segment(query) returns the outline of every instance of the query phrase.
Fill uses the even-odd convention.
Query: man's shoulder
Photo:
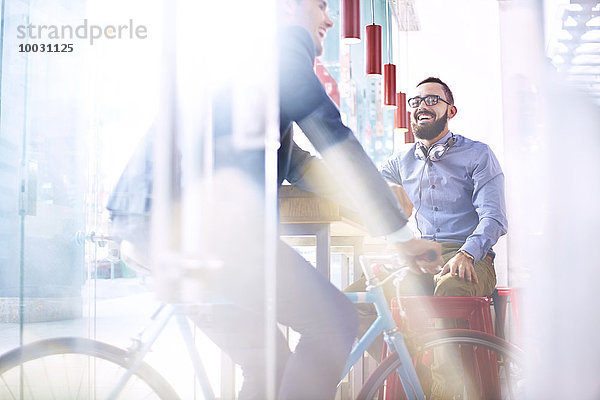
[[[455,135],[457,138],[456,143],[457,151],[453,152],[454,156],[452,159],[458,162],[467,164],[474,168],[478,168],[484,166],[486,168],[491,165],[496,165],[500,169],[497,158],[491,147],[487,144],[483,142],[467,138],[463,136]]]
[[[490,152],[492,151],[489,145],[483,142],[477,140],[471,139],[462,135],[454,134],[455,138],[455,143],[458,148],[463,148],[468,150],[472,150],[478,152]]]
[[[287,51],[292,50],[295,52],[302,51],[306,53],[305,55],[312,59],[315,57],[315,51],[314,44],[309,32],[304,27],[297,25],[290,25],[281,28],[279,32],[279,45],[280,49],[283,53],[287,53]]]
[[[386,164],[393,163],[402,163],[415,158],[414,151],[415,153],[415,144],[413,143],[411,144],[407,144],[403,145],[400,149],[395,152],[387,159]]]

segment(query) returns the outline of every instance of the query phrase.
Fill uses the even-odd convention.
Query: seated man
[[[403,281],[400,290],[402,295],[468,296],[490,296],[495,289],[496,279],[493,261],[495,255],[491,248],[507,230],[504,191],[504,176],[496,157],[487,145],[449,131],[448,123],[457,113],[452,93],[448,86],[439,79],[430,77],[419,83],[414,96],[408,100],[409,106],[413,108],[411,124],[417,141],[412,147],[388,160],[384,165],[381,172],[405,210],[412,208],[411,201],[416,210],[415,221],[422,238],[441,243],[444,266],[437,275],[424,274],[419,276],[411,274]],[[448,398],[443,385],[434,383],[433,394],[440,398]],[[362,309],[363,320],[361,327],[372,320],[372,312]],[[346,291],[360,290],[364,285],[364,281],[357,281]],[[388,299],[395,295],[394,287],[386,287],[385,292]],[[379,359],[381,348],[372,347],[372,355]]]
[[[506,231],[507,224],[504,194],[504,176],[495,155],[487,145],[450,132],[447,124],[457,113],[452,93],[446,84],[437,78],[428,78],[417,85],[416,95],[409,100],[409,106],[415,109],[411,123],[417,142],[408,150],[387,161],[382,170],[382,174],[392,187],[401,185],[416,208],[415,220],[422,237],[442,244],[445,265],[440,273],[435,276],[434,294],[440,296],[490,296],[494,291],[496,280],[493,263],[494,255],[492,247]]]

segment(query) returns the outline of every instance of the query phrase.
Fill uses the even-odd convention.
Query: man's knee
[[[354,304],[348,301],[347,306],[340,310],[340,316],[339,320],[341,332],[346,336],[352,344],[358,333],[360,320],[359,313],[356,308]]]
[[[334,298],[330,298],[328,303],[323,303],[321,309],[317,312],[318,316],[317,320],[306,325],[304,331],[298,331],[302,334],[307,334],[312,337],[319,337],[325,339],[324,342],[331,343],[335,342],[344,348],[352,345],[358,332],[359,320],[359,314],[355,306],[345,295],[338,293]]]
[[[476,292],[476,284],[473,282],[469,282],[456,276],[454,276],[447,274],[440,278],[436,285],[434,293],[435,296],[474,296]]]

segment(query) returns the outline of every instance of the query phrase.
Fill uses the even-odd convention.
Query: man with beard
[[[430,77],[418,83],[415,96],[407,101],[414,110],[411,122],[414,134],[418,141],[406,151],[399,153],[385,163],[381,171],[405,211],[416,208],[415,222],[422,238],[441,243],[444,266],[436,276],[411,274],[405,279],[404,294],[412,295],[433,293],[438,296],[490,296],[495,289],[496,279],[493,263],[494,255],[492,247],[502,235],[506,233],[507,223],[504,193],[504,175],[494,153],[487,145],[453,133],[448,129],[448,123],[457,113],[452,93],[448,86],[438,78]],[[360,290],[361,282],[357,282],[346,290]],[[385,292],[390,298],[395,292],[391,287]]]
[[[415,95],[408,100],[408,105],[414,109],[411,122],[414,134],[418,141],[407,150],[396,155],[384,164],[381,173],[388,182],[407,215],[416,207],[415,221],[422,238],[441,243],[444,267],[437,275],[409,273],[400,284],[399,291],[401,295],[472,296],[489,296],[494,292],[496,281],[492,247],[507,230],[504,193],[504,177],[500,166],[492,151],[486,144],[468,139],[449,130],[448,121],[456,116],[457,112],[452,93],[448,86],[438,78],[429,77],[417,85]],[[456,364],[457,357],[452,350],[435,353],[435,362],[431,369],[433,381],[431,399],[452,399],[456,393],[461,393],[460,383],[463,379],[460,366]],[[364,332],[377,315],[370,305],[359,305],[360,331]],[[369,353],[377,360],[381,358],[382,341],[378,340],[369,348]],[[344,290],[349,292],[364,290],[365,282],[363,277]],[[391,283],[383,287],[388,301],[397,294],[396,290]],[[439,321],[439,327],[456,327],[454,321]]]
[[[504,175],[492,150],[485,144],[451,132],[448,127],[448,121],[456,116],[457,112],[452,93],[448,86],[438,78],[429,77],[417,85],[415,96],[408,99],[408,105],[414,109],[411,122],[414,134],[418,141],[411,148],[387,161],[381,172],[401,201],[407,204],[405,193],[416,208],[415,223],[423,238],[441,243],[444,266],[437,275],[408,276],[403,283],[403,294],[433,294],[437,296],[491,296],[495,288],[496,280],[492,247],[507,230],[504,191]],[[457,393],[462,396],[460,359],[453,348],[435,352],[435,362],[431,369],[433,381],[431,399],[453,399]],[[438,326],[455,327],[455,321],[437,321]]]
[[[386,162],[381,172],[395,192],[402,192],[398,185],[405,190],[416,209],[416,225],[423,238],[441,243],[445,266],[435,277],[434,294],[440,296],[490,296],[495,289],[496,280],[493,263],[494,255],[492,247],[502,235],[506,233],[507,223],[504,193],[504,175],[494,153],[486,144],[468,139],[449,130],[448,121],[456,116],[457,112],[452,93],[448,86],[438,78],[430,77],[419,83],[414,97],[408,100],[408,105],[414,109],[411,122],[414,134],[418,141],[407,151],[399,154]]]

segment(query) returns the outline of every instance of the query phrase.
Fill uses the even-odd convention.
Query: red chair
[[[403,326],[397,299],[392,299],[391,308],[393,317],[400,328],[404,331],[419,332],[434,329],[434,321],[438,318],[459,320],[459,327],[481,331],[489,334],[494,335],[494,328],[490,309],[491,299],[486,297],[409,296],[400,298],[406,317],[407,326]],[[462,349],[462,359],[465,373],[472,377],[479,379],[474,383],[480,392],[480,398],[491,399],[500,398],[500,385],[498,373],[496,355],[486,350],[478,349],[474,352],[470,349]],[[432,351],[425,355],[429,360],[417,360],[422,364],[430,364],[433,358]],[[388,391],[387,398],[402,399],[402,395]],[[391,383],[391,386],[400,388],[399,382]]]

